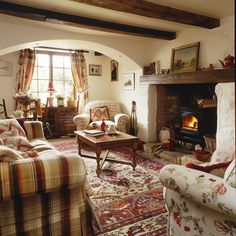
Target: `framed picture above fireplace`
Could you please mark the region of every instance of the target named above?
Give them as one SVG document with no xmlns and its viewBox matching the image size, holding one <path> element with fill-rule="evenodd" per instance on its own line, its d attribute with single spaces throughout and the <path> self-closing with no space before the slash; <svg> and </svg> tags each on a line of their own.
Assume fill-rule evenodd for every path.
<svg viewBox="0 0 236 236">
<path fill-rule="evenodd" d="M 198 60 L 199 54 L 200 42 L 195 42 L 197 43 L 194 43 L 178 47 L 172 49 L 171 66 L 170 70 L 171 70 L 172 73 L 196 71 L 198 66 Z"/>
</svg>

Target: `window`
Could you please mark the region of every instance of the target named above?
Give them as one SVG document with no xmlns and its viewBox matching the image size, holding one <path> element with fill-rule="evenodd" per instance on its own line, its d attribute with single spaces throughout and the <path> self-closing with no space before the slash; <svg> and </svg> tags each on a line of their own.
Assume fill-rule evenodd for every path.
<svg viewBox="0 0 236 236">
<path fill-rule="evenodd" d="M 32 81 L 31 86 L 29 92 L 33 95 L 41 99 L 42 102 L 45 103 L 46 99 L 50 95 L 48 89 L 49 81 L 53 81 L 54 89 L 56 94 L 64 95 L 66 97 L 72 94 L 73 88 L 73 80 L 72 76 L 70 58 L 68 53 L 37 51 L 36 56 L 36 62 Z"/>
</svg>

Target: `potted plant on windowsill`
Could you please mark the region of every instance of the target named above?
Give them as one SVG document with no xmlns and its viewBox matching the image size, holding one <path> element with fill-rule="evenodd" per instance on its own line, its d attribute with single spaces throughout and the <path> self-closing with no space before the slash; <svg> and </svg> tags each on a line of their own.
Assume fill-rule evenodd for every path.
<svg viewBox="0 0 236 236">
<path fill-rule="evenodd" d="M 75 101 L 73 99 L 71 95 L 67 97 L 67 105 L 68 107 L 75 106 Z"/>
<path fill-rule="evenodd" d="M 62 95 L 58 95 L 56 96 L 57 100 L 57 105 L 60 106 L 64 106 L 64 96 Z"/>
</svg>

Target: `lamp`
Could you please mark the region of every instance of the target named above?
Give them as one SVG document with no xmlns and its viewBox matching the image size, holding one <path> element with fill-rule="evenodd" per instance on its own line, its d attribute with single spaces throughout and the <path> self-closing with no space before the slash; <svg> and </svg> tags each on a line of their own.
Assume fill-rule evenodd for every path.
<svg viewBox="0 0 236 236">
<path fill-rule="evenodd" d="M 52 107 L 53 105 L 53 101 L 54 97 L 52 95 L 54 94 L 52 93 L 56 91 L 54 88 L 53 81 L 49 81 L 48 88 L 48 92 L 50 92 L 50 97 L 48 99 L 48 106 Z"/>
</svg>

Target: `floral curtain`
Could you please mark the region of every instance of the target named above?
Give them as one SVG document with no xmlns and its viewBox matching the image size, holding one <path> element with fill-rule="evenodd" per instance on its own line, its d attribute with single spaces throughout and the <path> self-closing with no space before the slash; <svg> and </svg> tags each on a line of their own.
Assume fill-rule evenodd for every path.
<svg viewBox="0 0 236 236">
<path fill-rule="evenodd" d="M 71 53 L 70 52 L 71 62 L 71 68 L 73 77 L 74 87 L 75 89 L 74 98 L 76 101 L 77 95 L 78 92 L 78 113 L 80 114 L 84 111 L 84 107 L 88 100 L 88 82 L 87 71 L 86 60 L 84 54 L 81 52 L 75 51 L 77 52 Z"/>
<path fill-rule="evenodd" d="M 20 51 L 20 53 L 18 65 L 18 71 L 16 79 L 17 83 L 17 85 L 16 89 L 18 93 L 21 92 L 27 93 L 28 89 L 29 90 L 32 80 L 34 69 L 35 64 L 36 56 L 35 50 L 28 49 L 24 49 Z"/>
</svg>

